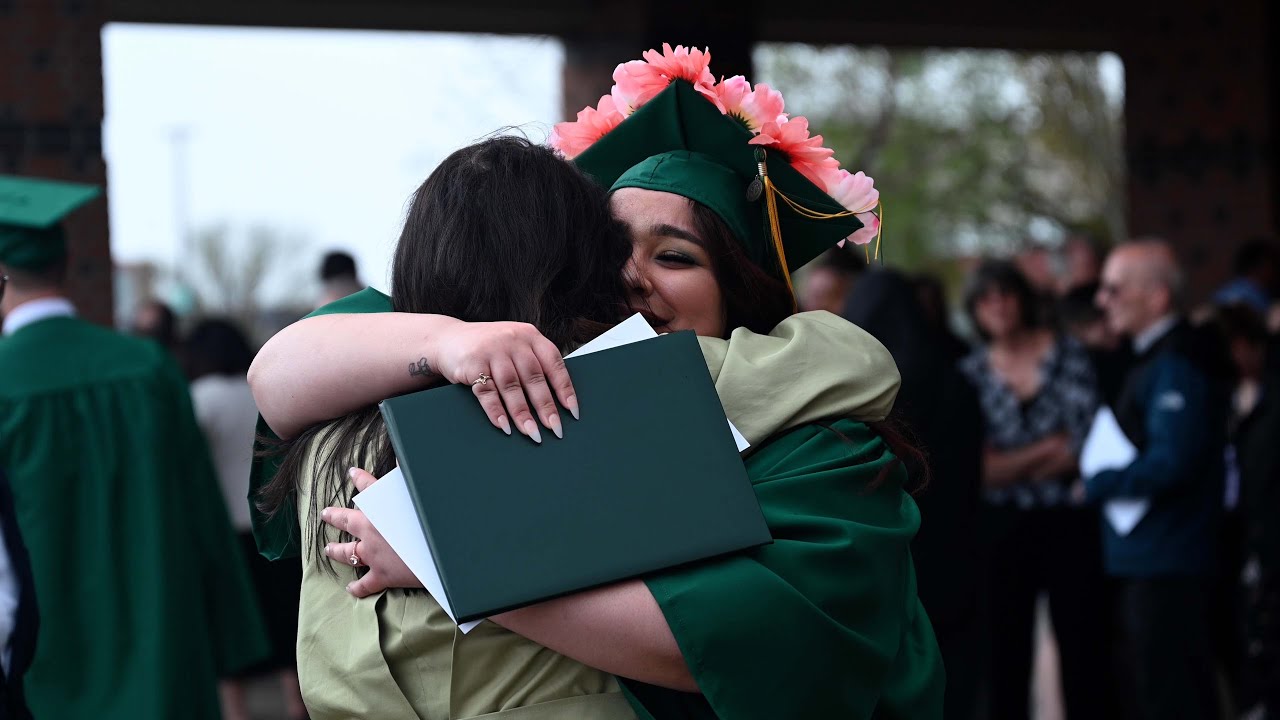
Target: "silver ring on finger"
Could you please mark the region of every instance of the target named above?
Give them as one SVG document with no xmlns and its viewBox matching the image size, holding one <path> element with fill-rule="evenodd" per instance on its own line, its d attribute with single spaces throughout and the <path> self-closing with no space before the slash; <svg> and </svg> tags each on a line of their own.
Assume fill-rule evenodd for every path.
<svg viewBox="0 0 1280 720">
<path fill-rule="evenodd" d="M 357 552 L 359 540 L 358 539 L 353 547 L 352 555 L 348 558 L 348 562 L 354 567 L 361 566 L 362 562 Z"/>
<path fill-rule="evenodd" d="M 487 384 L 493 378 L 486 373 L 481 373 L 478 378 L 471 383 L 472 386 L 480 385 L 482 386 Z"/>
</svg>

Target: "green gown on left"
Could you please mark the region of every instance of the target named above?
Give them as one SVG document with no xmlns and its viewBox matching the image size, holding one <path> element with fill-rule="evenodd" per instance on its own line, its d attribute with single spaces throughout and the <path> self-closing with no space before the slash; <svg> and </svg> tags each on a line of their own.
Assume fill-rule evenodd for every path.
<svg viewBox="0 0 1280 720">
<path fill-rule="evenodd" d="M 0 462 L 12 481 L 18 523 L 30 552 L 40 619 L 35 658 L 24 682 L 33 716 L 45 720 L 64 718 L 220 718 L 216 678 L 245 668 L 267 654 L 263 628 L 203 437 L 195 421 L 185 381 L 165 351 L 150 341 L 129 338 L 72 317 L 52 317 L 35 322 L 0 340 Z"/>
</svg>

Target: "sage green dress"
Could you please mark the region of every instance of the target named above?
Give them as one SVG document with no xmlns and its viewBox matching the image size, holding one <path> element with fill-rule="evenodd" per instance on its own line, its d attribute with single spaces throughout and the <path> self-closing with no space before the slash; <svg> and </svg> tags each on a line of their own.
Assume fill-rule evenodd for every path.
<svg viewBox="0 0 1280 720">
<path fill-rule="evenodd" d="M 620 682 L 486 621 L 464 637 L 430 597 L 420 591 L 391 590 L 359 601 L 347 595 L 344 585 L 355 577 L 350 568 L 333 565 L 337 580 L 313 559 L 305 559 L 298 668 L 312 717 L 500 718 L 853 717 L 940 718 L 943 674 L 935 640 L 917 596 L 908 544 L 919 526 L 919 512 L 902 487 L 904 475 L 881 440 L 862 423 L 844 419 L 827 426 L 816 421 L 855 414 L 869 421 L 882 419 L 891 406 L 900 379 L 888 353 L 864 332 L 826 313 L 808 313 L 788 319 L 768 337 L 739 330 L 728 341 L 702 338 L 703 351 L 727 414 L 757 448 L 749 452 L 746 464 L 776 542 L 759 550 L 646 578 L 703 694 L 679 693 L 625 680 Z M 380 310 L 377 297 L 366 296 L 336 311 L 347 312 L 370 306 Z M 296 503 L 305 524 L 309 497 Z"/>
<path fill-rule="evenodd" d="M 220 718 L 217 677 L 239 672 L 267 655 L 266 641 L 256 602 L 205 442 L 194 417 L 187 386 L 174 361 L 154 342 L 126 337 L 74 317 L 60 316 L 35 321 L 0 340 L 0 461 L 12 483 L 17 521 L 29 550 L 40 617 L 35 658 L 24 683 L 32 715 L 43 720 L 94 718 Z"/>
</svg>

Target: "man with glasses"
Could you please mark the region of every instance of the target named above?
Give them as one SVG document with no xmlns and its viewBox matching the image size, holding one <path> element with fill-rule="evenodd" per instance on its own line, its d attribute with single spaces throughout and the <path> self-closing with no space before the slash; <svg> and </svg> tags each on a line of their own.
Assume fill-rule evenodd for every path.
<svg viewBox="0 0 1280 720">
<path fill-rule="evenodd" d="M 1227 394 L 1214 361 L 1181 316 L 1184 279 L 1170 248 L 1159 240 L 1138 240 L 1121 245 L 1107 258 L 1096 299 L 1112 331 L 1131 339 L 1136 356 L 1116 404 L 1116 415 L 1124 432 L 1137 449 L 1137 458 L 1124 469 L 1105 471 L 1085 480 L 1086 498 L 1097 503 L 1133 499 L 1147 502 L 1147 510 L 1132 528 L 1110 519 L 1104 525 L 1105 564 L 1109 574 L 1119 579 L 1123 625 L 1131 645 L 1137 706 L 1147 719 L 1209 719 L 1218 717 L 1210 635 L 1209 605 L 1216 552 L 1216 527 L 1221 504 Z"/>
<path fill-rule="evenodd" d="M 28 550 L 42 633 L 22 685 L 31 713 L 38 718 L 219 718 L 216 678 L 240 671 L 266 653 L 261 622 L 209 456 L 193 414 L 185 382 L 169 355 L 152 341 L 127 337 L 79 319 L 63 290 L 68 258 L 61 219 L 100 194 L 95 187 L 0 175 L 0 275 L 8 276 L 0 303 L 0 464 L 9 474 L 16 520 Z"/>
</svg>

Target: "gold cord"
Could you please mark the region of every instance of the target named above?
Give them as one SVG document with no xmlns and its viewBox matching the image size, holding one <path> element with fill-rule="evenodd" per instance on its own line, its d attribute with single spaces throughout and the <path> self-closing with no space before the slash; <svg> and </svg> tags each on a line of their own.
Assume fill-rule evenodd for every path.
<svg viewBox="0 0 1280 720">
<path fill-rule="evenodd" d="M 758 168 L 759 176 L 763 183 L 771 236 L 784 279 L 791 298 L 793 311 L 798 310 L 798 304 L 782 241 L 776 196 L 781 195 L 786 198 L 776 187 L 768 175 L 766 160 L 762 149 L 758 154 Z"/>
</svg>

